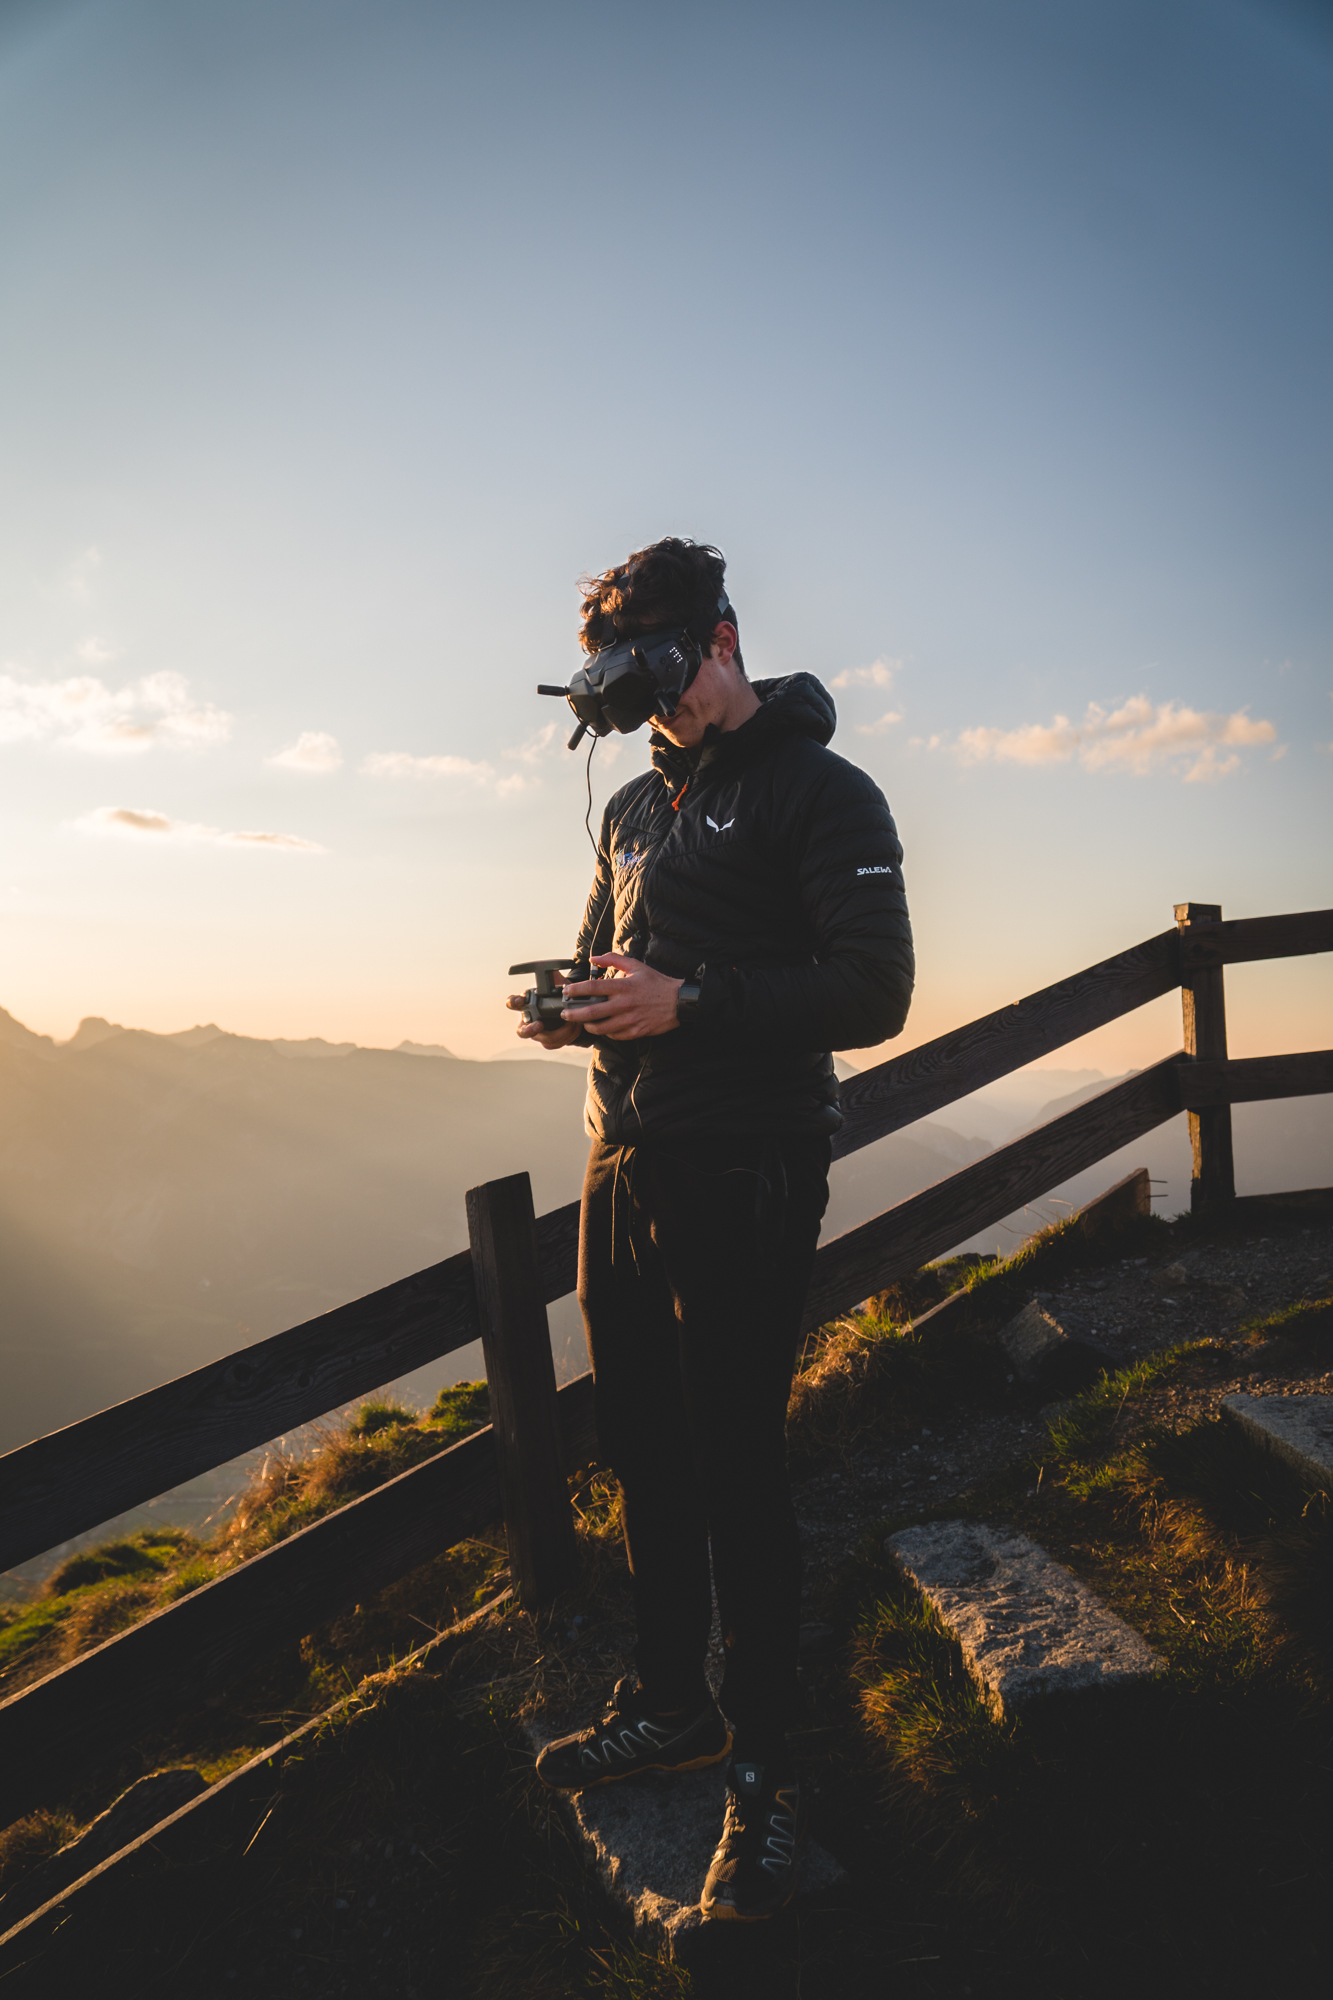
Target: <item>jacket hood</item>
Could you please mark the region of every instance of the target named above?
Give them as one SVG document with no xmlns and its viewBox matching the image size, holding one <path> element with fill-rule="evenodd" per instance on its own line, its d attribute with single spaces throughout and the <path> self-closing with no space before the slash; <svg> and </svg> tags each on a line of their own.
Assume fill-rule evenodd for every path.
<svg viewBox="0 0 1333 2000">
<path fill-rule="evenodd" d="M 669 783 L 679 784 L 700 769 L 739 766 L 767 752 L 781 735 L 806 735 L 821 746 L 827 745 L 836 728 L 836 709 L 832 698 L 815 675 L 803 672 L 782 678 L 758 681 L 752 684 L 761 704 L 757 712 L 733 732 L 712 731 L 700 746 L 686 752 L 655 732 L 650 739 L 652 763 Z"/>
</svg>

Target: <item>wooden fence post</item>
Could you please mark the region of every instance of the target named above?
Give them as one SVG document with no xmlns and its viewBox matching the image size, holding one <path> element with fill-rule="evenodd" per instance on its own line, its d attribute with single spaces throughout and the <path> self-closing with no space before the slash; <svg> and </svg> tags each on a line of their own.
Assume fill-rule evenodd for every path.
<svg viewBox="0 0 1333 2000">
<path fill-rule="evenodd" d="M 1223 965 L 1218 947 L 1221 905 L 1185 903 L 1174 906 L 1181 939 L 1181 977 L 1185 1053 L 1191 1059 L 1226 1060 L 1227 1048 Z M 1191 1208 L 1196 1210 L 1213 1203 L 1235 1199 L 1231 1106 L 1223 1104 L 1187 1113 L 1192 1152 Z"/>
<path fill-rule="evenodd" d="M 512 1582 L 525 1609 L 541 1606 L 573 1580 L 577 1564 L 576 1541 L 560 1447 L 554 1371 L 529 1176 L 525 1171 L 467 1191 L 466 1206 L 500 1488 L 509 1546 Z"/>
</svg>

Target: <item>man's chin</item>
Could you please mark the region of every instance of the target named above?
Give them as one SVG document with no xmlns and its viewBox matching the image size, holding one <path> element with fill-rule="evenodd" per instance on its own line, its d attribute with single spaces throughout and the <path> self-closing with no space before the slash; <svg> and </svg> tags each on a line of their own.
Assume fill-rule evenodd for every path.
<svg viewBox="0 0 1333 2000">
<path fill-rule="evenodd" d="M 680 724 L 674 724 L 671 731 L 664 727 L 663 721 L 659 718 L 656 724 L 656 732 L 679 749 L 690 749 L 696 747 L 702 739 L 706 725 L 693 719 Z"/>
</svg>

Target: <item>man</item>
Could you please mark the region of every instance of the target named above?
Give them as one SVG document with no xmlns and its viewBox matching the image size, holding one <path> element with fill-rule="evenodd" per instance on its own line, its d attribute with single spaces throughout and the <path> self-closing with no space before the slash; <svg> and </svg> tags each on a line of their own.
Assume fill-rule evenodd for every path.
<svg viewBox="0 0 1333 2000">
<path fill-rule="evenodd" d="M 527 1023 L 518 1032 L 550 1048 L 591 1041 L 587 1121 L 593 1142 L 582 1196 L 579 1293 L 593 1366 L 600 1447 L 618 1479 L 637 1621 L 636 1676 L 621 1680 L 602 1719 L 544 1749 L 536 1769 L 549 1785 L 572 1792 L 649 1769 L 692 1770 L 730 1758 L 725 1824 L 701 1900 L 705 1919 L 755 1920 L 772 1915 L 792 1896 L 804 1814 L 785 1735 L 795 1704 L 800 1581 L 797 1526 L 785 1468 L 785 1413 L 839 1115 L 831 1050 L 874 1045 L 901 1031 L 914 983 L 912 945 L 894 819 L 872 780 L 825 748 L 836 724 L 832 700 L 810 674 L 752 685 L 746 676 L 719 551 L 671 537 L 585 584 L 581 643 L 590 656 L 635 634 L 680 634 L 703 655 L 692 682 L 653 719 L 652 769 L 618 790 L 603 815 L 594 880 L 557 1029 Z M 717 1703 L 703 1672 L 715 1589 L 726 1653 Z"/>
</svg>

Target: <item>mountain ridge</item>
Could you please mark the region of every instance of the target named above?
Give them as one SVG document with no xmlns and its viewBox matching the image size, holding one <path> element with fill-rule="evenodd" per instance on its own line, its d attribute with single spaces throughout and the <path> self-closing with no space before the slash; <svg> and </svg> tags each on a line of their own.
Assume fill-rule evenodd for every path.
<svg viewBox="0 0 1333 2000">
<path fill-rule="evenodd" d="M 525 1169 L 539 1214 L 577 1198 L 586 1156 L 583 1062 L 459 1058 L 435 1043 L 392 1048 L 237 1036 L 209 1022 L 168 1036 L 87 1017 L 95 1032 L 58 1045 L 0 1010 L 0 1250 L 8 1280 L 0 1295 L 0 1362 L 7 1393 L 0 1411 L 0 1451 L 407 1276 L 466 1246 L 465 1189 Z M 826 1241 L 986 1155 L 998 1139 L 931 1117 L 835 1163 L 823 1233 Z M 1324 1098 L 1235 1107 L 1237 1175 L 1241 1193 L 1333 1183 L 1333 1117 Z M 1148 1166 L 1166 1214 L 1189 1205 L 1189 1150 L 1183 1115 L 958 1247 L 1002 1249 L 1136 1167 Z M 550 1310 L 553 1347 L 561 1380 L 586 1367 L 577 1303 L 565 1297 Z M 479 1350 L 467 1348 L 398 1385 L 411 1400 L 482 1371 Z M 1007 1092 L 1002 1105 L 1022 1105 L 1021 1131 L 1112 1085 L 1101 1077 L 1045 1102 Z M 950 1109 L 968 1125 L 980 1093 Z M 1039 1072 L 1013 1082 L 1039 1090 Z M 999 1125 L 993 1104 L 978 1124 Z"/>
</svg>

